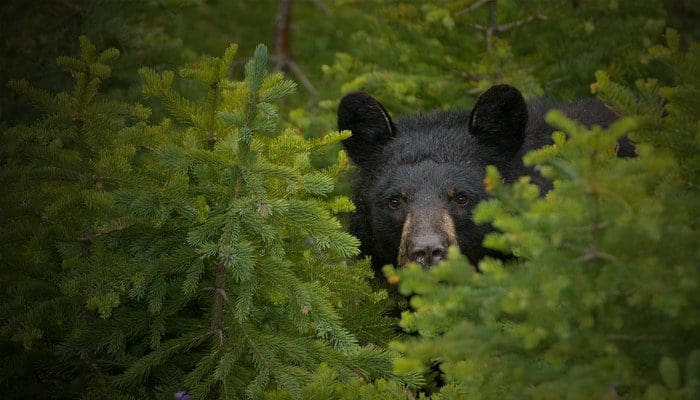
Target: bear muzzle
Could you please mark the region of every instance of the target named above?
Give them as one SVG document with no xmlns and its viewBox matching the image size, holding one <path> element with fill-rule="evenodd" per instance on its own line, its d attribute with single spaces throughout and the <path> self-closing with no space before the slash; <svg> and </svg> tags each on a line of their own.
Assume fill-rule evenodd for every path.
<svg viewBox="0 0 700 400">
<path fill-rule="evenodd" d="M 410 262 L 415 262 L 422 265 L 424 267 L 429 267 L 434 265 L 441 260 L 445 258 L 447 245 L 445 239 L 439 235 L 435 234 L 421 236 L 413 240 L 412 246 L 409 246 L 408 258 Z"/>
<path fill-rule="evenodd" d="M 400 268 L 411 262 L 419 263 L 423 268 L 429 269 L 447 256 L 447 247 L 459 245 L 453 220 L 447 211 L 443 209 L 436 210 L 411 210 L 404 221 L 397 260 L 397 264 Z"/>
</svg>

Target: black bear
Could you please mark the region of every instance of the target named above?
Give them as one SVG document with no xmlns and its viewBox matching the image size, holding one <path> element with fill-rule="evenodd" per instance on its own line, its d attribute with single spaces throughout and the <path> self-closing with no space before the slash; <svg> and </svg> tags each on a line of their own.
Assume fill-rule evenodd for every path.
<svg viewBox="0 0 700 400">
<path fill-rule="evenodd" d="M 361 254 L 371 256 L 373 267 L 377 270 L 386 264 L 404 265 L 412 260 L 428 268 L 444 258 L 447 246 L 456 245 L 475 265 L 484 255 L 505 256 L 482 247 L 483 236 L 492 228 L 472 222 L 472 212 L 476 204 L 487 197 L 483 182 L 486 165 L 495 165 L 508 183 L 526 174 L 546 192 L 552 184 L 522 163 L 522 157 L 525 152 L 551 143 L 552 128 L 544 121 L 543 114 L 553 107 L 584 124 L 607 126 L 618 117 L 598 99 L 587 99 L 559 106 L 542 100 L 526 104 L 519 90 L 507 85 L 497 85 L 482 94 L 471 111 L 441 111 L 400 117 L 394 122 L 382 105 L 368 94 L 359 92 L 348 94 L 341 100 L 338 111 L 338 126 L 340 130 L 350 130 L 353 135 L 342 143 L 350 158 L 360 169 L 353 191 L 353 199 L 358 210 L 351 216 L 350 231 L 361 240 Z M 617 155 L 634 156 L 634 148 L 630 141 L 621 140 Z"/>
</svg>

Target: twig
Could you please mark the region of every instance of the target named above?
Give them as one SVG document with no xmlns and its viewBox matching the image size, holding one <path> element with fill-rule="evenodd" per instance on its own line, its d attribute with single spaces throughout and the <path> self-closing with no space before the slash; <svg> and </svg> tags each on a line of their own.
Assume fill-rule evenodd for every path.
<svg viewBox="0 0 700 400">
<path fill-rule="evenodd" d="M 593 248 L 586 249 L 583 255 L 573 260 L 573 261 L 577 262 L 581 261 L 585 262 L 589 262 L 602 259 L 610 261 L 617 263 L 621 263 L 618 258 L 608 253 L 599 250 L 593 247 Z"/>
<path fill-rule="evenodd" d="M 493 45 L 493 39 L 496 34 L 505 32 L 512 29 L 534 20 L 547 20 L 546 16 L 540 13 L 534 14 L 528 17 L 508 23 L 500 25 L 498 25 L 498 4 L 497 0 L 478 0 L 469 7 L 455 14 L 455 16 L 465 14 L 487 3 L 488 3 L 488 25 L 484 26 L 479 24 L 468 24 L 473 28 L 486 34 L 486 38 L 487 52 L 491 53 Z"/>
<path fill-rule="evenodd" d="M 458 16 L 470 13 L 472 11 L 484 5 L 485 4 L 491 0 L 478 0 L 472 4 L 468 7 L 462 10 L 455 13 L 455 16 Z"/>
<path fill-rule="evenodd" d="M 607 338 L 611 340 L 626 341 L 642 342 L 651 341 L 669 341 L 672 339 L 666 336 L 654 335 L 637 335 L 615 334 L 608 334 Z"/>
<path fill-rule="evenodd" d="M 88 230 L 85 230 L 82 234 L 78 239 L 78 241 L 86 243 L 93 243 L 94 241 L 94 237 L 92 233 Z"/>
<path fill-rule="evenodd" d="M 547 16 L 542 14 L 534 14 L 522 19 L 509 23 L 497 26 L 496 28 L 497 32 L 501 33 L 506 31 L 520 26 L 526 23 L 530 22 L 534 20 L 547 20 Z"/>
<path fill-rule="evenodd" d="M 605 228 L 610 225 L 609 222 L 604 222 L 600 223 L 586 226 L 579 226 L 565 227 L 564 230 L 572 232 L 585 232 L 596 231 Z"/>
<path fill-rule="evenodd" d="M 567 249 L 571 250 L 575 252 L 582 252 L 583 254 L 579 257 L 573 260 L 575 262 L 589 262 L 602 259 L 610 261 L 617 263 L 621 263 L 619 259 L 613 255 L 605 252 L 598 249 L 596 243 L 589 247 L 584 248 L 577 246 L 564 242 L 561 246 Z M 589 229 L 593 236 L 598 232 L 594 229 Z"/>
<path fill-rule="evenodd" d="M 509 23 L 501 25 L 497 25 L 493 27 L 493 33 L 502 33 L 514 28 L 518 27 L 526 23 L 530 22 L 534 20 L 548 20 L 547 16 L 542 14 L 535 14 L 528 17 Z M 482 25 L 473 23 L 468 25 L 477 30 L 488 33 L 490 27 L 486 27 Z"/>
<path fill-rule="evenodd" d="M 288 67 L 302 84 L 311 94 L 311 95 L 315 97 L 319 97 L 319 93 L 310 81 L 305 75 L 302 70 L 295 61 L 289 60 L 287 64 Z"/>
<path fill-rule="evenodd" d="M 331 10 L 323 1 L 324 0 L 314 0 L 314 2 L 318 8 L 319 8 L 328 16 L 332 15 L 332 11 Z"/>
<path fill-rule="evenodd" d="M 486 31 L 487 51 L 490 53 L 492 49 L 492 44 L 493 36 L 497 27 L 497 0 L 491 0 L 489 3 L 489 26 Z"/>
</svg>

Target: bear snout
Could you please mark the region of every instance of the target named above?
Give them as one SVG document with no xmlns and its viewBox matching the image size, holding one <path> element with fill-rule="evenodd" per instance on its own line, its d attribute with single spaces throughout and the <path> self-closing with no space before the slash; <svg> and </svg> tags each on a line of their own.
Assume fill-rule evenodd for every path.
<svg viewBox="0 0 700 400">
<path fill-rule="evenodd" d="M 404 221 L 397 260 L 397 265 L 400 267 L 412 262 L 418 263 L 425 268 L 430 268 L 446 257 L 448 247 L 458 245 L 457 237 L 453 219 L 447 211 L 441 208 L 429 210 L 412 210 L 406 217 Z"/>
<path fill-rule="evenodd" d="M 431 234 L 429 235 L 423 235 L 413 240 L 413 244 L 410 248 L 408 255 L 409 261 L 421 264 L 425 269 L 433 266 L 441 260 L 445 258 L 447 245 L 446 240 L 438 234 Z"/>
</svg>

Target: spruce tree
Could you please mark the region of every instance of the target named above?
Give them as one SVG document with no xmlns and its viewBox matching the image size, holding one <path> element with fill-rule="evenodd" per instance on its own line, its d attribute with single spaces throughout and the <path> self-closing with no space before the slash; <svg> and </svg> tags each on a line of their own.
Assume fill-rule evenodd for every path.
<svg viewBox="0 0 700 400">
<path fill-rule="evenodd" d="M 314 150 L 346 138 L 348 133 L 334 133 L 313 141 L 306 140 L 292 128 L 280 133 L 276 130 L 277 111 L 271 103 L 294 91 L 294 84 L 278 74 L 266 76 L 266 48 L 260 45 L 246 66 L 244 82 L 232 82 L 226 79 L 236 46 L 229 47 L 222 58 L 214 58 L 181 71 L 181 76 L 195 80 L 207 89 L 206 101 L 194 102 L 171 90 L 174 74 L 141 69 L 145 95 L 160 98 L 178 123 L 171 142 L 157 151 L 157 162 L 163 174 L 152 189 L 140 185 L 121 193 L 134 221 L 153 221 L 124 238 L 145 267 L 132 276 L 134 297 L 145 299 L 150 313 L 164 320 L 160 331 L 152 333 L 151 351 L 133 363 L 117 381 L 122 387 L 135 387 L 148 378 L 152 369 L 183 357 L 193 369 L 166 375 L 172 392 L 178 387 L 186 389 L 194 399 L 215 396 L 223 398 L 254 397 L 263 390 L 275 386 L 295 392 L 322 360 L 346 374 L 387 374 L 388 357 L 386 351 L 361 346 L 354 334 L 344 327 L 336 309 L 384 299 L 375 296 L 362 280 L 368 273 L 354 274 L 340 261 L 357 253 L 357 240 L 341 230 L 334 213 L 350 211 L 353 206 L 345 196 L 327 197 L 333 188 L 333 179 L 348 161 L 340 152 L 338 163 L 320 171 L 312 168 L 308 157 Z M 183 307 L 191 320 L 190 302 L 207 307 L 208 322 L 180 323 L 176 317 L 169 325 L 166 319 Z M 336 292 L 336 280 L 341 285 L 356 285 L 359 290 L 343 294 Z M 149 239 L 137 250 L 135 245 L 143 235 Z M 178 334 L 169 339 L 168 325 Z M 373 322 L 382 324 L 380 314 Z"/>
<path fill-rule="evenodd" d="M 335 215 L 354 209 L 348 197 L 332 195 L 334 180 L 348 162 L 342 151 L 336 163 L 321 170 L 312 167 L 309 156 L 349 136 L 347 132 L 336 132 L 314 140 L 307 140 L 295 129 L 278 130 L 275 102 L 294 91 L 295 85 L 280 74 L 266 74 L 266 47 L 260 46 L 246 66 L 243 82 L 227 79 L 237 47 L 231 45 L 221 58 L 209 58 L 180 72 L 181 77 L 199 85 L 204 95 L 191 100 L 172 89 L 175 73 L 141 69 L 145 95 L 159 99 L 172 116 L 155 125 L 147 124 L 148 109 L 112 101 L 98 94 L 98 87 L 111 71 L 105 63 L 118 54 L 114 49 L 99 54 L 87 39 L 81 38 L 81 59 L 59 58 L 76 80 L 73 91 L 52 96 L 20 81 L 12 85 L 43 111 L 45 116 L 32 125 L 12 128 L 3 135 L 3 183 L 9 190 L 3 195 L 4 219 L 11 222 L 3 231 L 3 256 L 4 291 L 12 296 L 4 308 L 3 345 L 13 350 L 4 361 L 24 360 L 25 369 L 3 371 L 3 382 L 24 378 L 32 368 L 46 368 L 51 376 L 33 376 L 37 396 L 52 392 L 66 398 L 169 398 L 183 390 L 192 398 L 252 398 L 274 387 L 297 393 L 323 361 L 344 377 L 391 377 L 391 353 L 381 347 L 393 334 L 393 321 L 384 315 L 391 304 L 385 291 L 374 292 L 367 282 L 372 273 L 366 263 L 349 265 L 344 261 L 357 253 L 357 239 L 343 232 Z M 33 388 L 14 386 L 18 397 L 31 395 Z M 366 306 L 372 313 L 355 313 L 356 308 Z"/>
<path fill-rule="evenodd" d="M 30 124 L 16 126 L 3 131 L 0 144 L 2 198 L 0 210 L 2 223 L 0 247 L 3 301 L 1 311 L 2 329 L 0 333 L 4 367 L 0 373 L 0 380 L 7 396 L 13 398 L 40 398 L 51 392 L 59 396 L 80 393 L 88 382 L 86 374 L 99 363 L 89 349 L 82 349 L 78 358 L 66 360 L 57 352 L 57 345 L 66 339 L 81 334 L 88 323 L 95 318 L 85 307 L 105 312 L 107 303 L 118 301 L 118 294 L 109 288 L 122 284 L 117 271 L 109 268 L 113 261 L 92 250 L 95 237 L 101 233 L 95 230 L 95 224 L 110 214 L 114 185 L 110 171 L 130 167 L 124 160 L 150 141 L 143 134 L 149 112 L 146 108 L 112 100 L 101 95 L 100 88 L 111 73 L 109 65 L 119 54 L 118 50 L 110 49 L 100 53 L 85 37 L 80 38 L 80 58 L 59 57 L 57 62 L 75 81 L 69 90 L 53 94 L 37 88 L 26 81 L 13 81 L 8 85 L 37 109 L 40 116 Z M 76 270 L 70 254 L 81 255 L 93 254 L 92 263 L 96 270 L 74 284 L 69 277 L 84 273 Z"/>
<path fill-rule="evenodd" d="M 689 111 L 698 106 L 698 79 L 687 72 L 696 69 L 700 59 L 696 48 L 683 53 L 678 46 L 678 35 L 668 30 L 668 45 L 651 48 L 649 56 L 667 62 L 678 78 L 672 87 L 661 87 L 656 79 L 639 80 L 635 91 L 612 81 L 601 71 L 593 88 L 624 117 L 607 129 L 583 127 L 552 110 L 546 120 L 561 130 L 554 135 L 554 144 L 526 155 L 526 162 L 554 181 L 554 189 L 541 198 L 539 189 L 526 176 L 511 186 L 505 185 L 495 167 L 489 167 L 485 183 L 493 198 L 479 205 L 475 218 L 480 223 L 490 222 L 499 232 L 486 236 L 485 246 L 517 255 L 517 261 L 483 260 L 478 267 L 484 273 L 476 274 L 463 257 L 453 251 L 449 261 L 427 272 L 414 266 L 402 271 L 387 270 L 390 281 L 398 282 L 403 294 L 416 293 L 410 302 L 416 311 L 404 313 L 400 326 L 421 336 L 394 346 L 407 356 L 396 364 L 397 371 L 416 370 L 434 360 L 439 360 L 449 382 L 440 396 L 479 399 L 501 398 L 574 399 L 602 398 L 689 399 L 698 397 L 700 339 L 698 250 L 699 246 L 697 166 L 699 118 Z M 616 139 L 626 134 L 638 143 L 636 159 L 615 158 Z"/>
</svg>

